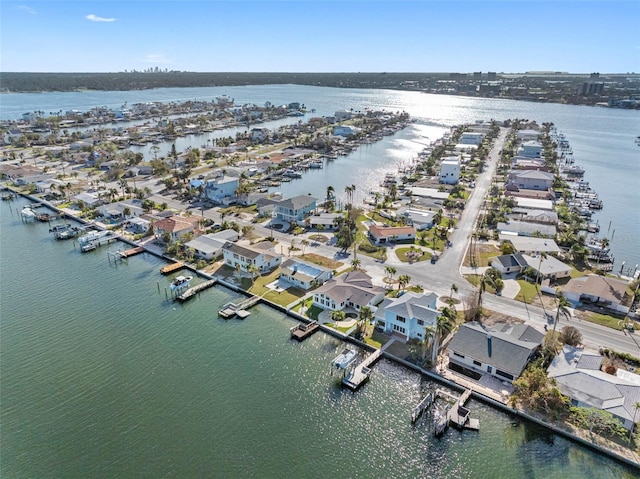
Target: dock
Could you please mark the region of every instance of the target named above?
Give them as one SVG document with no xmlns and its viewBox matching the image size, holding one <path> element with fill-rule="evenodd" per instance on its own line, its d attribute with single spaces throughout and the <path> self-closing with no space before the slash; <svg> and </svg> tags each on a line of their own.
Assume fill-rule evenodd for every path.
<svg viewBox="0 0 640 479">
<path fill-rule="evenodd" d="M 435 394 L 433 392 L 429 392 L 420 402 L 413 411 L 411 415 L 411 422 L 414 423 L 418 420 L 424 411 L 431 406 L 435 398 Z"/>
<path fill-rule="evenodd" d="M 180 262 L 175 262 L 164 267 L 160 270 L 161 274 L 166 275 L 183 268 L 184 264 Z"/>
<path fill-rule="evenodd" d="M 246 310 L 248 309 L 260 301 L 260 297 L 253 295 L 239 304 L 231 303 L 226 304 L 219 310 L 218 314 L 225 319 L 230 319 L 237 315 L 239 319 L 244 319 L 251 314 Z"/>
<path fill-rule="evenodd" d="M 105 234 L 98 237 L 95 237 L 85 241 L 81 241 L 83 237 L 79 238 L 80 248 L 83 253 L 88 252 L 94 250 L 103 245 L 112 243 L 118 240 L 118 236 L 114 234 L 109 232 L 108 234 Z"/>
<path fill-rule="evenodd" d="M 180 295 L 176 296 L 176 300 L 181 301 L 179 302 L 184 302 L 190 299 L 197 294 L 197 293 L 209 288 L 216 284 L 217 280 L 212 278 L 211 280 L 201 283 L 195 286 L 190 288 Z"/>
<path fill-rule="evenodd" d="M 306 324 L 302 323 L 290 328 L 290 332 L 291 338 L 300 341 L 302 341 L 314 333 L 318 330 L 320 326 L 317 321 L 313 321 Z"/>
<path fill-rule="evenodd" d="M 382 349 L 378 349 L 367 357 L 359 364 L 346 376 L 342 379 L 342 384 L 355 391 L 369 378 L 371 371 L 370 365 L 371 367 L 374 362 L 380 358 L 382 354 Z"/>
<path fill-rule="evenodd" d="M 470 418 L 470 411 L 464 406 L 470 397 L 472 392 L 470 389 L 466 389 L 459 398 L 458 398 L 442 390 L 438 389 L 436 393 L 438 395 L 449 397 L 449 398 L 454 397 L 457 401 L 447 409 L 446 414 L 439 419 L 435 426 L 434 434 L 438 436 L 442 435 L 450 424 L 460 429 L 479 430 L 479 419 Z"/>
<path fill-rule="evenodd" d="M 135 255 L 139 254 L 145 251 L 144 247 L 140 246 L 123 251 L 117 253 L 122 258 L 128 258 Z"/>
</svg>

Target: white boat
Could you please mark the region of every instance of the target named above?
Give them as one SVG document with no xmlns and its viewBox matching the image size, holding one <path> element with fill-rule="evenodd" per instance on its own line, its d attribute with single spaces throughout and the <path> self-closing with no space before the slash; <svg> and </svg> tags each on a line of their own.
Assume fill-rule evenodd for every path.
<svg viewBox="0 0 640 479">
<path fill-rule="evenodd" d="M 23 218 L 28 219 L 35 219 L 36 215 L 36 213 L 29 206 L 25 206 L 21 211 L 21 214 Z"/>
<path fill-rule="evenodd" d="M 355 360 L 357 354 L 355 350 L 347 348 L 342 351 L 342 353 L 333 360 L 333 364 L 337 367 L 335 368 L 345 369 L 349 364 Z"/>
<path fill-rule="evenodd" d="M 192 276 L 184 276 L 180 275 L 175 278 L 170 284 L 171 291 L 172 290 L 176 290 L 183 289 L 188 287 L 190 282 L 193 278 Z"/>
<path fill-rule="evenodd" d="M 324 164 L 322 160 L 316 159 L 317 160 L 313 160 L 309 163 L 309 167 L 313 169 L 322 169 Z"/>
<path fill-rule="evenodd" d="M 94 242 L 94 241 L 106 238 L 113 235 L 112 231 L 104 230 L 102 231 L 92 231 L 85 235 L 78 238 L 78 242 L 83 245 Z"/>
</svg>

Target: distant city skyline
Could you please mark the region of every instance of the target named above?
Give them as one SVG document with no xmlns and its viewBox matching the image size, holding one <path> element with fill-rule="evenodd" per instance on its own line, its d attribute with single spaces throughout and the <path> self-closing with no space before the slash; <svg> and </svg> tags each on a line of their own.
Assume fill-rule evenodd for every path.
<svg viewBox="0 0 640 479">
<path fill-rule="evenodd" d="M 513 73 L 544 71 L 619 73 L 640 72 L 639 1 L 403 1 L 242 1 L 95 1 L 89 2 L 4 0 L 0 5 L 0 70 L 28 72 L 115 72 L 158 68 L 172 70 L 210 72 L 454 72 L 491 71 Z"/>
</svg>

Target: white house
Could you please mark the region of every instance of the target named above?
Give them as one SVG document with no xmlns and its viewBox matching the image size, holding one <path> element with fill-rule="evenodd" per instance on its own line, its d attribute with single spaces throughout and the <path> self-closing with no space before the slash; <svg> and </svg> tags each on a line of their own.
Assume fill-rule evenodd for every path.
<svg viewBox="0 0 640 479">
<path fill-rule="evenodd" d="M 280 279 L 285 281 L 294 286 L 306 290 L 308 290 L 315 286 L 321 285 L 332 278 L 333 274 L 332 270 L 315 264 L 310 263 L 295 257 L 292 257 L 283 262 L 281 266 L 281 272 Z"/>
<path fill-rule="evenodd" d="M 222 255 L 223 246 L 228 242 L 234 242 L 238 240 L 238 233 L 232 229 L 228 229 L 217 232 L 198 236 L 184 245 L 188 248 L 192 248 L 195 252 L 195 256 L 207 260 L 212 260 Z"/>
<path fill-rule="evenodd" d="M 627 313 L 630 309 L 623 304 L 628 284 L 628 282 L 609 277 L 597 275 L 587 275 L 577 278 L 573 278 L 565 285 L 561 289 L 565 297 L 574 304 L 582 301 L 597 304 L 619 312 Z"/>
<path fill-rule="evenodd" d="M 530 140 L 531 141 L 526 141 L 522 143 L 522 145 L 518 148 L 517 152 L 518 156 L 521 156 L 533 158 L 538 158 L 542 157 L 542 145 L 538 141 Z"/>
<path fill-rule="evenodd" d="M 553 280 L 563 278 L 569 277 L 571 272 L 571 267 L 554 257 L 549 255 L 545 257 L 541 255 L 531 256 L 524 254 L 522 255 L 528 266 L 532 268 L 540 278 L 545 279 L 549 278 Z"/>
<path fill-rule="evenodd" d="M 345 110 L 339 110 L 335 112 L 334 116 L 335 120 L 339 122 L 340 121 L 346 120 L 351 118 L 351 114 L 349 111 Z"/>
<path fill-rule="evenodd" d="M 275 204 L 275 209 L 276 217 L 281 220 L 287 222 L 296 222 L 303 221 L 308 216 L 315 212 L 317 199 L 308 195 L 300 195 L 282 200 Z"/>
<path fill-rule="evenodd" d="M 448 345 L 449 367 L 455 371 L 465 372 L 470 370 L 489 374 L 501 380 L 511 382 L 519 376 L 533 357 L 544 337 L 542 333 L 531 327 L 524 324 L 517 324 L 511 325 L 505 324 L 495 327 L 486 327 L 475 321 L 463 324 Z"/>
<path fill-rule="evenodd" d="M 343 310 L 347 308 L 351 308 L 358 312 L 364 306 L 374 307 L 383 300 L 386 291 L 383 287 L 373 286 L 371 277 L 362 271 L 355 270 L 345 274 L 340 275 L 328 281 L 314 291 L 313 300 L 313 304 L 323 309 L 334 310 Z"/>
<path fill-rule="evenodd" d="M 207 198 L 217 203 L 228 203 L 235 198 L 235 194 L 239 186 L 239 177 L 220 176 L 213 179 L 207 180 L 204 191 Z"/>
<path fill-rule="evenodd" d="M 96 208 L 100 215 L 107 219 L 117 221 L 139 216 L 143 214 L 144 212 L 141 205 L 142 201 L 138 199 L 130 199 L 108 204 Z"/>
<path fill-rule="evenodd" d="M 238 266 L 242 270 L 247 272 L 251 264 L 255 265 L 260 272 L 264 272 L 269 271 L 279 266 L 282 261 L 282 256 L 274 252 L 274 243 L 266 241 L 249 246 L 249 245 L 242 246 L 234 243 L 228 242 L 223 245 L 223 256 L 225 264 L 234 269 Z"/>
<path fill-rule="evenodd" d="M 416 237 L 416 229 L 412 226 L 387 227 L 376 225 L 371 225 L 369 228 L 369 235 L 372 241 L 378 244 L 385 244 L 397 241 L 413 241 Z"/>
<path fill-rule="evenodd" d="M 353 126 L 345 125 L 335 125 L 332 130 L 332 134 L 336 136 L 349 136 L 354 135 L 361 131 L 361 129 Z"/>
<path fill-rule="evenodd" d="M 418 231 L 428 229 L 434 226 L 434 222 L 435 212 L 416 208 L 399 208 L 397 211 L 397 215 L 403 215 L 407 220 L 407 224 L 414 227 Z"/>
<path fill-rule="evenodd" d="M 518 189 L 522 189 L 546 191 L 552 187 L 554 176 L 552 173 L 536 170 L 517 170 L 510 173 L 507 182 L 507 187 L 515 187 Z"/>
<path fill-rule="evenodd" d="M 439 178 L 441 183 L 452 184 L 457 184 L 459 180 L 460 172 L 460 157 L 449 157 L 444 159 L 441 163 L 440 168 L 440 173 Z"/>
<path fill-rule="evenodd" d="M 397 298 L 386 298 L 379 306 L 375 315 L 378 325 L 382 327 L 387 334 L 394 334 L 402 336 L 405 341 L 411 339 L 424 340 L 426 336 L 425 328 L 430 327 L 435 327 L 440 313 L 437 309 L 436 303 L 438 296 L 433 292 L 421 294 L 406 291 L 403 295 Z"/>
<path fill-rule="evenodd" d="M 270 132 L 270 130 L 266 128 L 253 128 L 251 131 L 251 139 L 254 141 L 261 141 L 265 140 L 268 136 Z"/>
<path fill-rule="evenodd" d="M 560 353 L 556 356 L 547 370 L 548 376 L 554 379 L 561 393 L 570 398 L 572 404 L 579 407 L 596 408 L 609 412 L 628 430 L 632 430 L 638 418 L 638 399 L 640 395 L 640 382 L 636 374 L 626 374 L 619 369 L 615 376 L 600 370 L 603 357 L 599 354 L 565 345 Z"/>
<path fill-rule="evenodd" d="M 484 137 L 484 134 L 479 132 L 463 132 L 459 139 L 459 143 L 461 144 L 480 145 Z"/>
<path fill-rule="evenodd" d="M 527 263 L 523 256 L 519 253 L 513 253 L 515 254 L 503 255 L 497 257 L 491 262 L 491 266 L 499 271 L 503 274 L 520 273 L 527 267 Z"/>
<path fill-rule="evenodd" d="M 555 225 L 544 224 L 524 222 L 524 221 L 513 220 L 506 222 L 498 222 L 496 228 L 499 233 L 512 233 L 521 236 L 534 236 L 552 238 L 556 235 L 557 230 Z"/>
</svg>

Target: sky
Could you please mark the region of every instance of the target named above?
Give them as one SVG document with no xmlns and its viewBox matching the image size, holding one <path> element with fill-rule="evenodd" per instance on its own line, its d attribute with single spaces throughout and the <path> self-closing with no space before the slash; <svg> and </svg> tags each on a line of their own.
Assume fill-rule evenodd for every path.
<svg viewBox="0 0 640 479">
<path fill-rule="evenodd" d="M 213 0 L 41 1 L 1 0 L 0 8 L 0 72 L 115 72 L 147 69 L 151 67 L 184 71 L 217 72 L 449 72 L 494 71 L 508 73 L 531 71 L 550 71 L 618 73 L 640 72 L 640 1 L 506 0 L 499 1 L 361 0 L 217 1 Z"/>
</svg>

